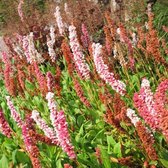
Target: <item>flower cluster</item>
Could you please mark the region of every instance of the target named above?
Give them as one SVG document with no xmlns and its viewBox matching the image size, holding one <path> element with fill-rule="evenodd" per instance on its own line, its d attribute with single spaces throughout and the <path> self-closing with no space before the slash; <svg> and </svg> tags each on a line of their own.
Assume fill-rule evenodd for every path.
<svg viewBox="0 0 168 168">
<path fill-rule="evenodd" d="M 156 151 L 154 147 L 154 143 L 155 141 L 153 136 L 151 132 L 143 125 L 141 121 L 139 121 L 138 123 L 137 121 L 136 128 L 138 135 L 140 138 L 142 142 L 142 144 L 148 156 L 151 160 L 158 160 L 158 157 Z"/>
<path fill-rule="evenodd" d="M 57 139 L 56 134 L 52 128 L 47 125 L 45 121 L 41 118 L 39 112 L 35 110 L 33 110 L 32 113 L 31 117 L 36 123 L 39 127 L 39 128 L 43 130 L 45 135 L 49 138 L 51 139 L 54 144 L 58 144 L 58 140 Z"/>
<path fill-rule="evenodd" d="M 69 9 L 68 3 L 65 3 L 64 6 L 64 10 L 68 18 L 71 17 L 72 17 L 72 15 Z"/>
<path fill-rule="evenodd" d="M 102 47 L 98 42 L 97 44 L 93 43 L 92 46 L 93 55 L 94 61 L 96 68 L 97 71 L 101 78 L 113 88 L 111 89 L 115 89 L 114 90 L 122 95 L 124 95 L 126 91 L 126 86 L 122 81 L 118 80 L 116 80 L 113 73 L 111 72 L 109 72 L 108 66 L 104 64 L 104 62 L 101 55 L 102 55 Z"/>
<path fill-rule="evenodd" d="M 154 102 L 153 93 L 152 93 L 150 88 L 150 84 L 148 80 L 144 78 L 142 81 L 141 88 L 139 94 L 137 93 L 134 94 L 134 98 L 133 98 L 135 106 L 138 110 L 141 116 L 150 127 L 155 130 L 156 128 L 157 130 L 159 121 L 158 123 L 157 111 L 155 111 L 154 106 Z"/>
<path fill-rule="evenodd" d="M 151 56 L 152 54 L 152 56 L 156 62 L 157 63 L 162 63 L 162 64 L 167 66 L 168 65 L 166 61 L 162 56 L 160 50 L 160 43 L 157 32 L 154 28 L 153 24 L 154 14 L 150 12 L 149 14 L 148 12 L 148 24 L 149 30 L 145 37 L 146 41 L 146 50 L 148 55 Z"/>
<path fill-rule="evenodd" d="M 119 33 L 121 41 L 127 44 L 129 53 L 132 57 L 133 54 L 133 50 L 132 43 L 128 36 L 126 32 L 126 30 L 122 24 L 120 24 L 119 29 Z"/>
<path fill-rule="evenodd" d="M 29 51 L 29 36 L 27 35 L 28 36 L 23 36 L 22 41 L 22 45 L 24 52 L 25 55 L 28 63 L 31 63 L 32 62 L 31 57 Z"/>
<path fill-rule="evenodd" d="M 6 96 L 7 103 L 9 110 L 10 108 L 12 118 L 13 118 L 19 127 L 22 127 L 23 123 L 23 122 L 19 114 L 16 110 L 10 98 L 10 96 Z"/>
<path fill-rule="evenodd" d="M 16 93 L 14 81 L 13 72 L 12 64 L 11 64 L 9 56 L 6 52 L 2 52 L 2 61 L 3 61 L 5 65 L 4 72 L 5 86 L 10 95 L 13 95 L 13 97 Z"/>
<path fill-rule="evenodd" d="M 104 117 L 105 121 L 109 124 L 116 128 L 120 133 L 123 133 L 124 131 L 125 130 L 121 127 L 120 122 L 118 119 L 116 119 L 112 111 L 108 108 L 107 107 L 106 113 Z"/>
<path fill-rule="evenodd" d="M 57 66 L 56 70 L 56 74 L 54 78 L 55 79 L 55 83 L 56 95 L 60 97 L 61 95 L 61 89 L 62 91 L 61 84 L 61 74 L 62 74 L 61 70 L 59 66 Z"/>
<path fill-rule="evenodd" d="M 47 72 L 46 79 L 47 77 L 47 85 L 48 91 L 51 91 L 52 92 L 55 84 L 54 77 L 51 72 Z"/>
<path fill-rule="evenodd" d="M 54 50 L 55 38 L 55 32 L 54 34 L 55 30 L 53 26 L 51 26 L 50 29 L 50 39 L 48 36 L 47 41 L 47 43 L 49 55 L 51 58 L 52 62 L 55 62 L 56 58 L 56 54 Z"/>
<path fill-rule="evenodd" d="M 136 114 L 135 111 L 129 108 L 127 110 L 127 117 L 131 120 L 132 124 L 136 127 L 137 123 L 141 120 L 140 119 Z"/>
<path fill-rule="evenodd" d="M 72 75 L 74 69 L 72 59 L 73 61 L 73 54 L 72 54 L 69 46 L 66 42 L 65 40 L 64 40 L 61 45 L 61 48 L 64 56 L 67 63 L 68 69 L 69 74 Z"/>
<path fill-rule="evenodd" d="M 26 77 L 26 76 L 23 69 L 22 65 L 18 64 L 17 67 L 18 75 L 17 75 L 18 77 L 18 81 L 23 91 L 24 89 L 25 91 L 25 82 L 24 84 Z"/>
<path fill-rule="evenodd" d="M 70 136 L 68 131 L 68 127 L 65 116 L 63 111 L 58 112 L 57 109 L 56 104 L 54 100 L 54 94 L 52 92 L 48 92 L 46 98 L 48 102 L 48 106 L 50 110 L 50 119 L 55 130 L 58 141 L 63 150 L 67 153 L 71 160 L 76 158 L 76 155 L 74 151 L 74 147 L 72 145 L 70 141 Z"/>
<path fill-rule="evenodd" d="M 70 46 L 72 50 L 73 54 L 74 61 L 77 69 L 80 73 L 84 79 L 86 79 L 90 78 L 90 70 L 88 65 L 85 60 L 84 55 L 81 50 L 81 49 L 77 36 L 76 27 L 72 25 L 70 26 L 69 27 L 69 32 Z"/>
<path fill-rule="evenodd" d="M 64 168 L 73 168 L 70 164 L 66 163 L 65 165 L 64 163 Z"/>
<path fill-rule="evenodd" d="M 27 115 L 24 124 L 23 122 L 22 129 L 22 134 L 25 146 L 28 153 L 32 162 L 33 166 L 33 168 L 41 168 L 41 166 L 38 156 L 39 158 L 39 150 L 37 146 L 36 145 L 36 141 L 35 137 L 32 137 L 30 133 L 32 131 L 33 127 L 32 122 L 33 124 L 33 120 L 28 116 Z"/>
<path fill-rule="evenodd" d="M 50 110 L 51 113 L 57 114 L 57 107 L 56 103 L 54 99 L 54 93 L 50 92 L 48 92 L 46 96 L 47 102 L 48 102 L 48 106 Z M 51 120 L 52 122 L 52 117 Z"/>
<path fill-rule="evenodd" d="M 117 159 L 119 164 L 122 165 L 130 167 L 133 167 L 133 162 L 132 164 L 133 160 L 132 162 L 132 157 L 130 156 L 126 157 L 120 158 Z"/>
<path fill-rule="evenodd" d="M 148 157 L 152 160 L 157 160 L 158 158 L 157 153 L 156 155 L 156 151 L 153 146 L 154 144 L 154 138 L 152 134 L 149 129 L 144 126 L 140 120 L 140 118 L 136 115 L 134 110 L 130 109 L 127 109 L 127 115 L 136 128 L 138 135 L 140 138 L 142 142 L 142 144 L 145 150 L 148 155 Z"/>
<path fill-rule="evenodd" d="M 88 48 L 90 41 L 90 39 L 88 31 L 86 26 L 84 25 L 86 24 L 82 24 L 82 34 L 81 39 L 82 43 L 85 48 Z"/>
<path fill-rule="evenodd" d="M 87 107 L 91 107 L 91 105 L 89 101 L 87 99 L 84 94 L 84 92 L 81 86 L 80 85 L 80 84 L 77 79 L 73 79 L 74 87 L 77 94 L 77 95 L 83 104 Z"/>
<path fill-rule="evenodd" d="M 53 124 L 55 128 L 57 134 L 58 140 L 60 143 L 60 145 L 65 152 L 67 153 L 70 158 L 71 159 L 75 159 L 76 157 L 76 155 L 74 151 L 74 147 L 72 145 L 70 141 L 70 136 L 68 131 L 68 127 L 65 116 L 63 111 L 61 111 L 57 113 L 57 116 L 53 116 L 54 118 L 54 122 Z"/>
<path fill-rule="evenodd" d="M 60 7 L 58 6 L 57 5 L 56 10 L 54 14 L 56 19 L 57 25 L 58 26 L 60 35 L 63 35 L 65 32 L 65 26 L 62 20 L 61 14 L 60 11 Z"/>
<path fill-rule="evenodd" d="M 2 110 L 0 108 L 0 130 L 3 134 L 9 138 L 11 137 L 12 131 L 7 121 L 6 121 Z"/>
<path fill-rule="evenodd" d="M 34 43 L 33 36 L 34 38 L 33 32 L 30 32 L 29 36 L 28 37 L 28 46 L 30 62 L 31 63 L 35 62 L 40 63 L 44 62 L 44 59 L 41 55 L 36 49 Z M 25 47 L 26 49 L 26 46 Z"/>
<path fill-rule="evenodd" d="M 166 106 L 168 103 L 168 99 L 166 94 L 168 89 L 168 81 L 167 79 L 163 81 L 159 84 L 159 85 L 154 96 L 155 103 L 154 108 L 158 113 L 158 116 L 157 117 L 159 121 L 159 127 L 162 131 L 165 137 L 167 142 L 168 142 L 168 116 L 167 118 L 168 114 L 168 108 L 167 110 Z"/>
<path fill-rule="evenodd" d="M 127 46 L 129 52 L 129 56 L 128 54 L 130 68 L 133 69 L 134 67 L 135 59 L 134 61 L 133 54 L 133 47 L 132 43 L 127 34 L 126 30 L 122 24 L 120 24 L 119 29 L 119 33 L 121 42 L 124 42 Z"/>
<path fill-rule="evenodd" d="M 24 5 L 24 0 L 20 0 L 19 2 L 18 9 L 18 13 L 22 22 L 24 21 L 23 13 L 22 8 L 23 3 Z"/>
<path fill-rule="evenodd" d="M 37 81 L 38 82 L 41 93 L 44 94 L 47 92 L 47 83 L 45 78 L 39 68 L 37 62 L 34 62 L 34 67 L 36 75 Z"/>
<path fill-rule="evenodd" d="M 106 40 L 105 38 L 106 42 L 105 40 L 106 46 L 105 44 L 106 48 L 106 49 L 108 53 L 108 55 L 111 55 L 112 51 L 113 44 L 113 40 L 111 36 L 111 33 L 108 27 L 109 26 L 104 26 L 103 30 L 104 29 L 105 36 L 106 34 Z"/>
</svg>

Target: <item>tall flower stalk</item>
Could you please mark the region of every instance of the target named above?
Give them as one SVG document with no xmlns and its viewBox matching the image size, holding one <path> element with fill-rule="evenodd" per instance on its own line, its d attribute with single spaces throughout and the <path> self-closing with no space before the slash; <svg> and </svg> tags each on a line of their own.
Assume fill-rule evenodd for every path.
<svg viewBox="0 0 168 168">
<path fill-rule="evenodd" d="M 44 62 L 44 59 L 38 51 L 36 50 L 33 37 L 34 37 L 33 32 L 30 32 L 29 36 L 28 37 L 28 46 L 29 56 L 30 60 L 29 60 L 31 64 L 34 62 L 40 63 Z"/>
<path fill-rule="evenodd" d="M 40 153 L 38 148 L 36 144 L 37 142 L 35 138 L 31 136 L 31 132 L 33 129 L 33 124 L 32 126 L 33 121 L 34 120 L 29 117 L 31 116 L 26 116 L 25 120 L 21 128 L 22 128 L 22 134 L 25 146 L 28 153 L 30 157 L 33 167 L 34 168 L 42 168 L 39 158 L 38 158 Z"/>
<path fill-rule="evenodd" d="M 113 73 L 111 72 L 109 72 L 109 68 L 108 67 L 104 62 L 102 56 L 102 46 L 98 43 L 93 43 L 92 46 L 93 57 L 95 66 L 96 66 L 96 69 L 101 78 L 113 88 L 111 89 L 113 89 L 121 95 L 123 96 L 125 94 L 126 90 L 126 86 L 122 81 L 118 80 L 116 80 Z"/>
<path fill-rule="evenodd" d="M 54 77 L 50 71 L 46 73 L 48 74 L 46 76 L 47 84 L 48 91 L 52 91 L 51 92 L 54 90 L 55 82 Z"/>
<path fill-rule="evenodd" d="M 151 128 L 155 130 L 156 129 L 158 128 L 158 121 L 157 112 L 154 108 L 154 104 L 155 104 L 153 96 L 153 94 L 150 88 L 150 84 L 148 80 L 144 78 L 142 81 L 141 88 L 139 94 L 137 93 L 134 94 L 134 98 L 133 98 L 135 106 L 138 110 L 140 114 L 140 115 Z"/>
<path fill-rule="evenodd" d="M 48 126 L 44 119 L 41 118 L 39 112 L 35 110 L 33 110 L 32 113 L 31 117 L 36 123 L 39 127 L 39 128 L 43 130 L 45 135 L 49 138 L 51 139 L 54 144 L 58 144 L 58 140 L 57 139 L 56 134 L 52 128 Z"/>
<path fill-rule="evenodd" d="M 70 141 L 70 136 L 68 131 L 68 127 L 65 116 L 63 111 L 58 112 L 56 103 L 54 99 L 54 94 L 52 92 L 48 92 L 48 95 L 47 93 L 46 98 L 48 102 L 48 106 L 50 110 L 50 119 L 55 130 L 58 140 L 58 141 L 60 145 L 64 151 L 65 152 L 66 152 L 70 159 L 75 159 L 76 157 L 76 155 L 74 151 L 74 148 Z"/>
<path fill-rule="evenodd" d="M 85 24 L 82 24 L 82 33 L 81 40 L 83 44 L 83 46 L 87 49 L 89 47 L 90 39 L 89 34 L 87 28 Z"/>
<path fill-rule="evenodd" d="M 69 32 L 70 46 L 73 53 L 73 57 L 74 59 L 75 65 L 77 69 L 84 79 L 89 79 L 90 77 L 90 70 L 88 65 L 85 60 L 84 54 L 82 52 L 77 36 L 76 27 L 72 25 L 70 26 L 69 27 Z"/>
<path fill-rule="evenodd" d="M 11 62 L 10 61 L 9 55 L 5 52 L 2 52 L 2 60 L 5 66 L 4 69 L 3 73 L 4 71 L 4 78 L 5 86 L 10 95 L 15 96 L 16 94 L 14 79 L 14 74 Z"/>
<path fill-rule="evenodd" d="M 154 145 L 155 141 L 153 136 L 150 130 L 144 126 L 140 120 L 140 118 L 136 115 L 134 110 L 130 109 L 127 109 L 127 116 L 128 116 L 135 127 L 137 131 L 139 137 L 142 143 L 143 148 L 145 149 L 146 153 L 148 156 L 150 160 L 157 160 L 158 158 L 156 151 L 154 147 Z"/>
<path fill-rule="evenodd" d="M 60 7 L 58 6 L 57 5 L 54 15 L 56 19 L 57 27 L 58 25 L 60 35 L 63 35 L 65 32 L 65 24 L 63 22 L 60 11 Z"/>
<path fill-rule="evenodd" d="M 168 114 L 168 109 L 166 107 L 168 104 L 168 98 L 166 94 L 167 94 L 168 88 L 168 79 L 167 79 L 163 81 L 162 81 L 157 88 L 156 92 L 154 96 L 155 103 L 154 108 L 158 113 L 158 117 L 157 117 L 159 121 L 159 127 L 163 133 L 164 137 L 165 136 L 167 143 L 168 141 L 168 116 L 167 118 Z"/>
<path fill-rule="evenodd" d="M 137 123 L 141 120 L 140 119 L 135 112 L 135 111 L 129 108 L 127 110 L 127 117 L 130 119 L 132 124 L 136 127 Z"/>
<path fill-rule="evenodd" d="M 47 83 L 46 79 L 43 75 L 39 68 L 37 63 L 35 61 L 34 63 L 34 67 L 36 75 L 37 81 L 38 82 L 41 93 L 44 94 L 47 92 Z"/>
<path fill-rule="evenodd" d="M 53 121 L 53 125 L 55 129 L 57 134 L 58 140 L 60 143 L 60 145 L 64 151 L 65 152 L 66 152 L 70 159 L 76 159 L 76 154 L 75 154 L 73 145 L 71 143 L 70 136 L 68 131 L 68 127 L 64 113 L 64 111 L 59 111 L 56 116 L 53 114 L 50 115 L 52 116 L 54 120 Z"/>
<path fill-rule="evenodd" d="M 22 22 L 24 21 L 24 17 L 22 7 L 24 3 L 24 0 L 20 0 L 19 2 L 18 9 L 18 13 Z"/>
<path fill-rule="evenodd" d="M 0 108 L 0 130 L 6 137 L 10 138 L 12 134 L 12 131 L 8 123 L 5 118 L 2 110 Z"/>
<path fill-rule="evenodd" d="M 51 58 L 52 62 L 55 62 L 56 58 L 56 54 L 54 50 L 55 38 L 55 32 L 54 34 L 55 30 L 53 26 L 50 26 L 50 39 L 48 36 L 47 41 L 47 43 L 49 55 Z"/>
<path fill-rule="evenodd" d="M 6 96 L 7 103 L 8 107 L 9 108 L 11 112 L 11 116 L 20 128 L 21 126 L 22 128 L 23 122 L 21 118 L 20 115 L 16 110 L 14 106 L 12 100 L 11 102 L 10 96 Z"/>
</svg>

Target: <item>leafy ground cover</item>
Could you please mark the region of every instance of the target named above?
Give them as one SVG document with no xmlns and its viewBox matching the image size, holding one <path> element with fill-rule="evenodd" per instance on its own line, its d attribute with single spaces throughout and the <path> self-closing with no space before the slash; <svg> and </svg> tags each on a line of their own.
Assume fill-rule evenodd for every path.
<svg viewBox="0 0 168 168">
<path fill-rule="evenodd" d="M 112 19 L 109 10 L 103 11 L 98 5 L 88 1 L 61 3 L 54 10 L 49 21 L 44 21 L 35 20 L 40 16 L 35 14 L 33 20 L 24 10 L 24 2 L 20 1 L 17 8 L 20 19 L 20 31 L 4 36 L 4 40 L 10 51 L 9 53 L 2 52 L 0 67 L 0 133 L 0 168 L 17 167 L 38 168 L 42 167 L 47 168 L 70 168 L 74 167 L 81 168 L 143 168 L 168 167 L 168 119 L 168 56 L 167 39 L 168 29 L 166 23 L 166 14 L 157 15 L 157 6 L 152 13 L 149 9 L 145 17 L 132 26 L 124 22 L 119 22 Z"/>
</svg>

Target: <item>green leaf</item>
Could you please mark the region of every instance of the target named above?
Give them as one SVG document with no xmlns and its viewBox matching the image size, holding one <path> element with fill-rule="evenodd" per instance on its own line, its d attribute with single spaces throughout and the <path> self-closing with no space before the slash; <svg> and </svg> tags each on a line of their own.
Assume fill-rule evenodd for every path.
<svg viewBox="0 0 168 168">
<path fill-rule="evenodd" d="M 5 139 L 5 142 L 3 143 L 1 147 L 3 147 L 1 148 L 5 150 L 6 149 L 10 151 L 11 151 L 15 150 L 17 146 L 16 145 L 13 141 L 12 139 Z"/>
<path fill-rule="evenodd" d="M 87 154 L 83 153 L 82 154 L 78 154 L 78 161 L 83 164 L 86 165 L 88 166 L 86 167 L 89 167 L 91 163 L 89 161 Z"/>
<path fill-rule="evenodd" d="M 95 137 L 92 141 L 91 143 L 93 143 L 95 140 L 100 139 L 102 140 L 104 136 L 104 128 L 98 132 Z"/>
<path fill-rule="evenodd" d="M 8 160 L 6 156 L 4 155 L 3 155 L 0 161 L 0 167 L 3 168 L 8 168 Z"/>
<path fill-rule="evenodd" d="M 25 81 L 25 85 L 26 89 L 33 91 L 35 89 L 35 85 L 27 81 Z"/>
<path fill-rule="evenodd" d="M 102 146 L 100 146 L 101 154 L 102 164 L 103 162 L 104 168 L 111 168 L 111 164 L 109 155 L 108 154 L 106 149 Z"/>
<path fill-rule="evenodd" d="M 6 105 L 4 101 L 3 103 L 2 101 L 1 106 L 4 112 L 6 109 Z"/>
<path fill-rule="evenodd" d="M 121 146 L 119 142 L 115 144 L 113 151 L 117 156 L 118 157 L 122 157 L 121 148 Z"/>
<path fill-rule="evenodd" d="M 79 132 L 76 136 L 75 139 L 78 143 L 81 139 L 82 136 L 83 138 L 84 129 L 83 128 L 83 124 L 80 128 Z"/>
<path fill-rule="evenodd" d="M 56 164 L 57 166 L 55 167 L 63 168 L 61 162 L 60 158 L 59 160 L 57 160 Z"/>
<path fill-rule="evenodd" d="M 107 140 L 108 148 L 108 153 L 114 152 L 110 150 L 112 149 L 110 148 L 114 148 L 114 147 L 116 143 L 116 142 L 113 138 L 112 136 L 107 136 Z"/>
<path fill-rule="evenodd" d="M 84 118 L 81 114 L 79 117 L 78 115 L 77 122 L 77 123 L 79 127 L 83 124 L 84 120 Z"/>
<path fill-rule="evenodd" d="M 166 167 L 168 167 L 168 160 L 160 159 L 160 162 Z"/>
<path fill-rule="evenodd" d="M 80 127 L 79 134 L 82 135 L 83 135 L 84 132 L 83 125 Z"/>
<path fill-rule="evenodd" d="M 29 163 L 30 161 L 29 157 L 26 155 L 27 154 L 18 150 L 16 153 L 16 160 L 21 163 Z"/>
<path fill-rule="evenodd" d="M 17 164 L 16 155 L 18 150 L 17 149 L 13 151 L 12 154 L 12 161 L 14 165 Z"/>
<path fill-rule="evenodd" d="M 168 167 L 168 151 L 167 150 L 163 150 L 158 154 L 160 155 L 160 159 L 159 159 L 162 164 L 166 167 Z"/>
</svg>

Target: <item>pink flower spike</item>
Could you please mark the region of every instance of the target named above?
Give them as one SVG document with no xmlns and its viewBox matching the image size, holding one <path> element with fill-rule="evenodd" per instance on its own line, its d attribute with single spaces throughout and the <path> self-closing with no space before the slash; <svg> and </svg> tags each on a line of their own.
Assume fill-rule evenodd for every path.
<svg viewBox="0 0 168 168">
<path fill-rule="evenodd" d="M 65 165 L 64 163 L 64 168 L 73 168 L 70 164 L 66 163 Z"/>
<path fill-rule="evenodd" d="M 50 28 L 50 37 L 51 38 L 47 37 L 47 43 L 49 55 L 51 58 L 52 62 L 55 62 L 56 60 L 56 54 L 54 50 L 55 38 L 55 30 L 54 26 L 51 25 Z"/>
<path fill-rule="evenodd" d="M 165 137 L 167 142 L 168 142 L 168 116 L 167 118 L 168 114 L 168 109 L 166 107 L 168 104 L 168 98 L 166 94 L 167 94 L 168 88 L 168 79 L 167 79 L 163 81 L 162 81 L 157 88 L 156 92 L 154 96 L 155 102 L 154 109 L 157 111 L 158 115 L 159 125 L 159 129 L 163 131 L 162 132 Z"/>
<path fill-rule="evenodd" d="M 21 127 L 23 124 L 23 122 L 19 114 L 16 110 L 10 98 L 10 96 L 6 96 L 7 103 L 9 110 L 10 108 L 11 114 L 12 117 L 19 127 Z"/>
<path fill-rule="evenodd" d="M 50 92 L 48 92 L 46 96 L 46 98 L 48 102 L 48 106 L 50 110 L 50 112 L 52 112 L 56 114 L 57 112 L 57 107 L 56 103 L 54 99 L 54 93 Z"/>
<path fill-rule="evenodd" d="M 27 36 L 23 36 L 22 43 L 22 45 L 24 52 L 25 55 L 28 63 L 31 63 L 32 61 L 32 60 L 30 56 L 29 47 L 29 37 Z"/>
<path fill-rule="evenodd" d="M 121 82 L 123 81 L 117 80 L 116 80 L 113 73 L 111 71 L 110 73 L 108 67 L 104 62 L 102 56 L 102 46 L 98 43 L 93 43 L 92 46 L 93 55 L 94 63 L 96 67 L 96 69 L 101 78 L 112 87 L 112 89 L 119 93 L 119 94 L 123 96 L 124 95 L 126 91 L 126 87 L 125 83 Z"/>
<path fill-rule="evenodd" d="M 50 127 L 49 127 L 45 121 L 46 120 L 43 120 L 40 116 L 39 112 L 35 110 L 33 110 L 32 113 L 31 117 L 36 123 L 39 127 L 39 128 L 43 130 L 45 135 L 52 140 L 53 143 L 57 145 L 59 144 L 57 139 L 55 131 Z"/>
<path fill-rule="evenodd" d="M 28 38 L 28 47 L 30 59 L 30 63 L 32 64 L 33 62 L 42 63 L 44 62 L 44 58 L 42 56 L 36 49 L 34 43 L 34 36 L 33 32 L 30 32 L 29 36 L 27 36 Z"/>
<path fill-rule="evenodd" d="M 86 24 L 82 24 L 82 31 L 83 35 L 81 36 L 81 40 L 82 42 L 84 47 L 87 48 L 88 48 L 90 41 L 90 39 L 88 31 L 86 26 L 84 25 Z"/>
<path fill-rule="evenodd" d="M 68 131 L 68 127 L 64 113 L 64 111 L 61 111 L 56 114 L 58 115 L 56 115 L 52 113 L 50 117 L 54 118 L 53 119 L 53 125 L 57 134 L 58 141 L 60 142 L 60 145 L 64 151 L 65 152 L 66 152 L 70 159 L 75 159 L 76 157 L 76 155 L 74 151 L 74 148 L 71 143 L 70 136 Z"/>
<path fill-rule="evenodd" d="M 75 159 L 76 157 L 76 155 L 74 151 L 74 148 L 70 142 L 70 136 L 68 132 L 68 127 L 65 116 L 63 111 L 57 112 L 56 101 L 55 103 L 54 97 L 54 93 L 50 92 L 47 93 L 46 98 L 48 102 L 48 106 L 50 110 L 50 119 L 54 128 L 59 143 L 62 148 L 67 154 L 70 158 L 71 159 Z"/>
<path fill-rule="evenodd" d="M 139 94 L 137 93 L 134 94 L 134 98 L 133 98 L 135 106 L 138 110 L 140 114 L 140 115 L 150 127 L 154 130 L 158 128 L 158 122 L 159 124 L 157 111 L 155 111 L 154 106 L 155 102 L 154 101 L 153 94 L 150 88 L 150 82 L 146 79 L 144 78 L 142 81 L 141 88 Z"/>
<path fill-rule="evenodd" d="M 65 32 L 65 24 L 63 22 L 60 11 L 60 7 L 58 6 L 57 5 L 54 15 L 56 19 L 57 24 L 59 31 L 60 35 L 63 35 Z"/>
<path fill-rule="evenodd" d="M 6 52 L 2 52 L 2 60 L 4 64 L 10 64 L 10 60 L 8 54 Z"/>
<path fill-rule="evenodd" d="M 69 27 L 69 32 L 70 46 L 73 53 L 73 57 L 77 71 L 79 71 L 83 78 L 85 79 L 89 79 L 90 77 L 90 70 L 88 64 L 87 64 L 83 53 L 82 52 L 77 36 L 76 27 L 72 25 L 70 26 Z"/>
<path fill-rule="evenodd" d="M 6 121 L 2 110 L 0 108 L 0 131 L 2 131 L 2 132 L 6 137 L 10 138 L 12 133 L 12 131 L 7 121 Z"/>
<path fill-rule="evenodd" d="M 129 108 L 127 110 L 127 114 L 126 114 L 129 119 L 130 119 L 132 123 L 136 128 L 137 123 L 141 120 L 140 119 L 136 114 L 135 111 Z"/>
<path fill-rule="evenodd" d="M 160 108 L 165 108 L 165 105 L 168 104 L 168 98 L 166 96 L 166 91 L 168 91 L 168 79 L 167 79 L 163 81 L 162 81 L 157 88 L 156 92 L 154 96 L 155 100 L 157 103 L 158 105 L 159 103 Z"/>
<path fill-rule="evenodd" d="M 48 91 L 51 91 L 52 92 L 55 84 L 54 77 L 51 72 L 47 72 L 46 79 L 47 77 L 47 85 Z"/>
<path fill-rule="evenodd" d="M 22 8 L 23 3 L 24 5 L 24 0 L 20 0 L 19 2 L 18 9 L 18 13 L 22 22 L 24 21 L 23 13 Z"/>
<path fill-rule="evenodd" d="M 47 39 L 47 43 L 49 55 L 51 58 L 52 62 L 55 62 L 56 60 L 56 54 L 54 50 L 52 40 L 51 41 L 48 37 Z"/>
</svg>

